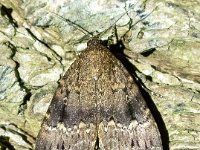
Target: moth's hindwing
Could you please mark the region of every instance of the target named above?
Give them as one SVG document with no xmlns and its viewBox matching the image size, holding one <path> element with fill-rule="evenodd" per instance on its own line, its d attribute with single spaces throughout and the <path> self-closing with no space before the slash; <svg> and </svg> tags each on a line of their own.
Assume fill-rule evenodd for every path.
<svg viewBox="0 0 200 150">
<path fill-rule="evenodd" d="M 55 93 L 44 120 L 36 142 L 36 150 L 116 150 L 162 150 L 162 144 L 160 134 L 156 124 L 137 86 L 132 78 L 122 64 L 113 56 L 109 50 L 95 40 L 91 40 L 87 48 L 71 66 L 62 79 Z"/>
</svg>

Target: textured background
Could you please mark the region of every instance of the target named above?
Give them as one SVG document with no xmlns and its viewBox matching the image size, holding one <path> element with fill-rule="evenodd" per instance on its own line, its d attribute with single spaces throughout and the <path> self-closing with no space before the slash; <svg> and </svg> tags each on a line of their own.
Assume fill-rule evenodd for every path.
<svg viewBox="0 0 200 150">
<path fill-rule="evenodd" d="M 59 80 L 76 57 L 86 47 L 86 43 L 91 36 L 85 30 L 95 35 L 116 24 L 119 38 L 126 34 L 124 43 L 127 49 L 126 54 L 130 56 L 130 60 L 138 70 L 135 72 L 152 94 L 150 95 L 162 117 L 169 135 L 169 145 L 171 150 L 179 150 L 184 149 L 193 150 L 200 149 L 200 83 L 200 38 L 200 2 L 197 0 L 190 1 L 178 0 L 146 0 L 142 1 L 134 0 L 98 0 L 94 1 L 86 0 L 78 0 L 74 1 L 66 0 L 0 0 L 0 9 L 1 13 L 0 18 L 0 147 L 3 148 L 22 150 L 32 149 L 42 120 Z M 113 29 L 101 35 L 102 39 L 115 39 Z M 69 20 L 62 19 L 59 15 L 65 18 Z"/>
</svg>

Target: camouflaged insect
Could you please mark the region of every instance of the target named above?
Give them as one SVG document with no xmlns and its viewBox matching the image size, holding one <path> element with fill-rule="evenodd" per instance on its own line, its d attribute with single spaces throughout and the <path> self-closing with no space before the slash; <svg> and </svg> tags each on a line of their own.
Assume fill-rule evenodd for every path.
<svg viewBox="0 0 200 150">
<path fill-rule="evenodd" d="M 62 79 L 55 93 L 43 122 L 42 126 L 37 138 L 36 145 L 36 150 L 163 150 L 162 146 L 161 137 L 155 121 L 142 96 L 136 84 L 131 76 L 121 63 L 106 47 L 101 44 L 101 41 L 93 39 L 88 42 L 86 50 L 79 55 L 79 56 L 71 66 Z"/>
</svg>

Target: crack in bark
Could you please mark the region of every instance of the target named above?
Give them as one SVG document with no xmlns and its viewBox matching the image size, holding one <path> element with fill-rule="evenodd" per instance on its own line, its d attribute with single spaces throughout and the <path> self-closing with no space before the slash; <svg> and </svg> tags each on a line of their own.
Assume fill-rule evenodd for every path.
<svg viewBox="0 0 200 150">
<path fill-rule="evenodd" d="M 60 62 L 62 70 L 64 71 L 64 66 L 62 62 L 63 58 L 55 51 L 47 44 L 49 43 L 46 43 L 38 38 L 29 28 L 25 28 L 27 31 L 33 38 L 34 39 L 38 41 L 45 46 L 54 54 L 55 54 L 56 58 L 55 56 L 56 60 L 58 60 Z M 41 55 L 46 57 L 48 61 L 51 61 L 51 58 L 46 54 L 40 52 Z M 63 75 L 60 75 L 60 79 L 61 77 Z"/>
<path fill-rule="evenodd" d="M 11 56 L 10 54 L 11 61 L 12 59 L 15 62 L 16 66 L 14 69 L 15 75 L 16 78 L 18 82 L 21 89 L 26 92 L 26 94 L 23 99 L 23 101 L 20 105 L 19 109 L 18 110 L 18 114 L 24 114 L 24 112 L 26 108 L 27 101 L 29 101 L 31 96 L 32 96 L 31 89 L 30 89 L 26 87 L 24 82 L 22 78 L 20 77 L 20 73 L 18 69 L 19 69 L 20 65 L 20 63 L 15 60 L 14 59 L 14 57 L 16 53 L 17 49 L 15 45 L 14 46 L 11 42 L 7 42 L 5 43 L 12 52 Z"/>
</svg>

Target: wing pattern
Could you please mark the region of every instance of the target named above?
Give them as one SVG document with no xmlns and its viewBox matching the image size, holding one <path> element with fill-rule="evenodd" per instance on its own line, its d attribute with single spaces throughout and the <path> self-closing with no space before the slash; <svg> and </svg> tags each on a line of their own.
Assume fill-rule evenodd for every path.
<svg viewBox="0 0 200 150">
<path fill-rule="evenodd" d="M 94 39 L 89 42 L 87 48 L 71 66 L 62 79 L 55 93 L 44 120 L 36 141 L 36 150 L 163 150 L 159 131 L 150 111 L 147 106 L 137 86 L 132 78 L 120 62 L 111 54 L 107 48 L 102 45 L 99 41 Z"/>
</svg>

